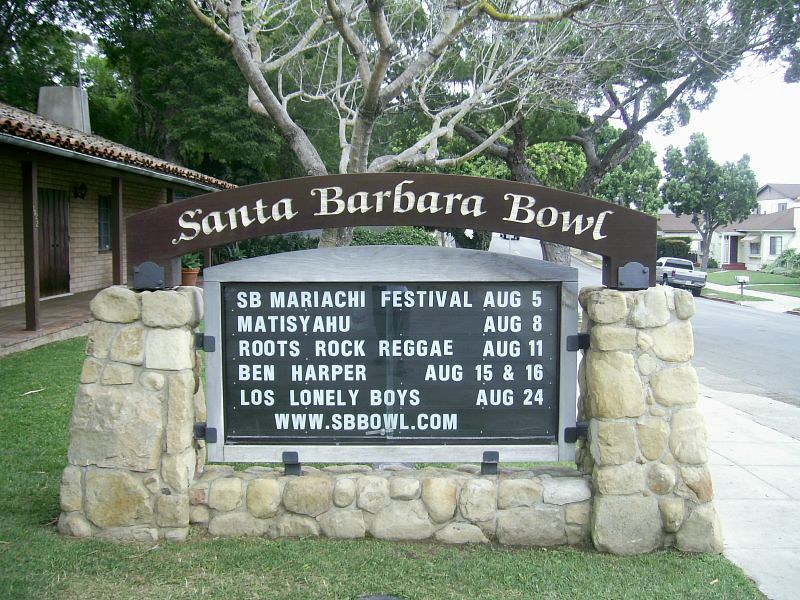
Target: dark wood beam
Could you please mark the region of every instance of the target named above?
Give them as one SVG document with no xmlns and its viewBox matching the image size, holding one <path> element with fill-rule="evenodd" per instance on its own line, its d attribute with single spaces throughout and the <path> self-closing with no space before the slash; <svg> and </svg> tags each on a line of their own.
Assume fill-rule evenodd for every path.
<svg viewBox="0 0 800 600">
<path fill-rule="evenodd" d="M 123 196 L 122 181 L 120 177 L 113 177 L 112 182 L 111 207 L 111 239 L 112 261 L 113 285 L 122 285 L 124 282 L 124 266 L 122 248 L 123 216 Z"/>
<path fill-rule="evenodd" d="M 21 164 L 22 172 L 23 217 L 24 270 L 25 290 L 25 300 L 26 330 L 34 331 L 40 329 L 40 293 L 39 270 L 40 261 L 39 252 L 38 180 L 38 173 L 36 163 L 24 160 Z"/>
</svg>

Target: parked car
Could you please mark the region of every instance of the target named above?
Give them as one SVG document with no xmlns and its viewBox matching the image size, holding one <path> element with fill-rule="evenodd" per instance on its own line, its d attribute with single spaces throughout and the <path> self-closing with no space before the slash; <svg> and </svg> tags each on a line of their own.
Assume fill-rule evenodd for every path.
<svg viewBox="0 0 800 600">
<path fill-rule="evenodd" d="M 707 273 L 699 270 L 695 270 L 692 262 L 684 259 L 669 257 L 661 257 L 656 262 L 657 281 L 662 284 L 688 289 L 695 296 L 699 296 L 703 287 L 706 285 L 707 277 Z"/>
</svg>

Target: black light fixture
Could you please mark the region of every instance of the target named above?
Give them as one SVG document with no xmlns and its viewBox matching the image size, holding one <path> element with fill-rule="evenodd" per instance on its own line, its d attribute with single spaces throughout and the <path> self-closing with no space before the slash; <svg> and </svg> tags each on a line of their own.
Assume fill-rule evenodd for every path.
<svg viewBox="0 0 800 600">
<path fill-rule="evenodd" d="M 85 182 L 80 182 L 82 183 L 75 184 L 73 190 L 73 197 L 81 200 L 85 199 L 88 191 L 88 188 Z"/>
</svg>

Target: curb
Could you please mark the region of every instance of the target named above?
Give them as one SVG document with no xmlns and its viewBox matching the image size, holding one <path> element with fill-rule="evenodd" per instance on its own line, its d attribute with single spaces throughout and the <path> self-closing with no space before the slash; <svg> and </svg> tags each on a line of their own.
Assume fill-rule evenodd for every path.
<svg viewBox="0 0 800 600">
<path fill-rule="evenodd" d="M 703 299 L 712 301 L 725 303 L 737 305 L 745 307 L 749 307 L 745 305 L 738 301 L 721 298 L 717 298 L 704 296 L 699 296 Z"/>
<path fill-rule="evenodd" d="M 570 257 L 582 263 L 587 266 L 598 269 L 602 269 L 602 261 L 599 265 L 590 260 L 580 256 L 577 254 L 573 254 L 571 253 Z"/>
</svg>

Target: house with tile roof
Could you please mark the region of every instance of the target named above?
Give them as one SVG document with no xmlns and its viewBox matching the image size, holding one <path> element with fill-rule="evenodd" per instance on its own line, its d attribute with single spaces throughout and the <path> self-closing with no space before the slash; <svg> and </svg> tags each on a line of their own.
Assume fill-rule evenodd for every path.
<svg viewBox="0 0 800 600">
<path fill-rule="evenodd" d="M 85 107 L 85 91 L 72 88 L 59 88 L 54 95 L 64 97 L 71 108 L 55 105 L 59 110 L 41 109 L 38 115 L 0 102 L 0 282 L 0 307 L 26 303 L 26 328 L 37 330 L 39 303 L 42 298 L 97 289 L 114 284 L 126 284 L 128 277 L 124 220 L 131 214 L 182 198 L 235 187 L 231 184 L 91 134 L 87 114 L 81 114 L 81 103 Z"/>
</svg>

